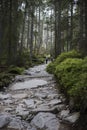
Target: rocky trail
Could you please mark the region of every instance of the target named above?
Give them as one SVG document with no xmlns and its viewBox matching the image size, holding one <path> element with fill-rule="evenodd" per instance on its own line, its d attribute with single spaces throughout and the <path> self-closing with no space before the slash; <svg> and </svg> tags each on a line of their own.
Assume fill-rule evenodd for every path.
<svg viewBox="0 0 87 130">
<path fill-rule="evenodd" d="M 56 82 L 54 77 L 52 76 L 54 75 L 49 74 L 45 71 L 46 65 L 47 64 L 43 65 L 36 66 L 27 70 L 21 75 L 16 76 L 14 81 L 5 91 L 1 91 L 0 94 L 0 130 L 72 130 L 73 127 L 75 122 L 76 122 L 79 117 L 79 112 L 70 113 L 70 111 L 68 106 L 66 103 L 66 99 L 63 94 L 62 94 L 58 91 Z"/>
</svg>

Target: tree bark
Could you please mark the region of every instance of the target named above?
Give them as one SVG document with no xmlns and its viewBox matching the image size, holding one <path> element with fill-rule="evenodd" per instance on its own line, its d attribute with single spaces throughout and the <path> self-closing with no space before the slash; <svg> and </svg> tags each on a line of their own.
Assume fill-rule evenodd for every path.
<svg viewBox="0 0 87 130">
<path fill-rule="evenodd" d="M 57 57 L 61 52 L 61 0 L 60 0 L 56 2 L 55 5 L 55 57 Z"/>
<path fill-rule="evenodd" d="M 70 29 L 70 41 L 71 39 L 70 44 L 70 50 L 72 50 L 73 46 L 73 0 L 71 0 L 71 18 L 70 22 L 71 20 L 70 24 L 71 22 Z"/>
<path fill-rule="evenodd" d="M 32 63 L 32 59 L 33 49 L 33 33 L 34 21 L 34 15 L 33 17 L 34 13 L 34 9 L 32 5 L 31 7 L 32 14 L 31 17 L 31 35 L 30 48 L 30 60 Z"/>
</svg>

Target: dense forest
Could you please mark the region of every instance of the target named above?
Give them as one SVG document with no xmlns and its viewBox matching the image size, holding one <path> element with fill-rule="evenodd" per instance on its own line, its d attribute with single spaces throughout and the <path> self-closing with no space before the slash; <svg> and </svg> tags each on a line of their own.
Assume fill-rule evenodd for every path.
<svg viewBox="0 0 87 130">
<path fill-rule="evenodd" d="M 32 108 L 32 106 L 39 108 L 37 104 L 42 105 L 40 111 L 46 113 L 51 111 L 50 115 L 57 114 L 50 118 L 48 113 L 47 117 L 47 122 L 43 116 L 37 117 L 36 126 L 36 128 L 32 127 L 31 129 L 53 129 L 59 127 L 59 123 L 55 126 L 55 120 L 58 116 L 58 123 L 60 118 L 61 122 L 63 119 L 62 111 L 64 116 L 68 115 L 69 121 L 73 122 L 68 130 L 87 130 L 87 0 L 0 0 L 0 112 L 4 111 L 5 114 L 4 108 L 6 108 L 6 112 L 9 113 L 13 112 L 13 114 L 18 116 L 17 119 L 18 120 L 23 118 L 23 123 L 25 119 L 29 124 L 31 121 L 38 112 L 32 113 Z M 45 82 L 49 84 L 44 84 L 41 89 L 41 85 L 35 89 L 30 89 L 18 90 L 14 90 L 22 84 L 22 87 L 25 87 L 26 79 L 28 83 L 28 87 L 33 87 L 32 84 L 36 85 L 36 81 Z M 0 113 L 0 128 L 4 129 L 3 126 L 7 126 L 9 122 L 7 122 L 8 118 L 2 117 L 2 113 Z M 44 67 L 42 64 L 39 69 L 35 70 L 33 66 L 44 63 L 46 69 L 44 72 Z M 56 108 L 58 105 L 65 106 L 61 110 Z M 16 86 L 13 90 L 9 89 L 9 85 Z M 46 59 L 50 59 L 50 63 L 46 65 Z M 12 125 L 19 126 L 16 120 L 16 123 L 12 122 Z M 26 120 L 23 114 L 28 112 Z M 62 130 L 69 128 L 65 126 L 62 126 Z M 34 72 L 30 71 L 30 67 L 33 67 Z M 25 104 L 29 104 L 28 105 L 27 109 L 24 108 Z M 48 110 L 49 102 L 49 98 L 50 97 L 50 107 Z M 47 71 L 52 74 L 50 78 L 49 74 L 46 72 Z M 11 94 L 14 98 L 7 97 Z M 45 128 L 44 122 L 46 122 L 47 128 Z M 2 125 L 5 120 L 6 118 L 6 124 Z M 51 108 L 53 103 L 55 108 Z M 31 110 L 28 108 L 30 104 Z M 16 83 L 20 84 L 17 87 Z M 47 101 L 47 104 L 44 104 L 44 102 Z M 17 112 L 14 114 L 13 110 Z M 61 112 L 61 116 L 59 119 L 59 116 Z M 9 119 L 12 120 L 13 116 Z M 41 128 L 37 127 L 38 124 Z M 53 80 L 53 74 L 55 77 Z M 55 89 L 56 93 L 52 89 Z M 64 125 L 67 125 L 66 121 Z M 59 91 L 57 93 L 56 89 Z M 56 99 L 54 96 L 56 94 Z M 21 127 L 17 129 L 22 129 Z M 62 101 L 62 104 L 59 102 Z M 21 116 L 18 114 L 21 113 Z M 40 72 L 42 69 L 42 73 Z M 19 78 L 15 76 L 19 76 Z"/>
<path fill-rule="evenodd" d="M 20 65 L 26 56 L 32 61 L 32 59 L 33 55 L 44 54 L 44 53 L 49 54 L 49 53 L 55 57 L 57 57 L 60 53 L 74 49 L 78 49 L 83 52 L 86 56 L 86 50 L 87 44 L 86 46 L 87 28 L 87 4 L 86 0 L 35 0 L 16 0 L 18 1 L 10 0 L 1 0 L 0 3 L 0 61 L 1 67 L 3 64 L 6 65 L 16 64 Z"/>
<path fill-rule="evenodd" d="M 61 85 L 64 86 L 62 91 L 67 91 L 68 96 L 73 97 L 74 97 L 74 101 L 76 102 L 76 109 L 78 110 L 81 106 L 85 104 L 85 105 L 86 106 L 81 108 L 85 111 L 87 111 L 87 57 L 86 59 L 87 53 L 87 1 L 85 0 L 0 0 L 0 70 L 1 72 L 7 68 L 10 67 L 15 66 L 22 67 L 28 67 L 33 64 L 36 64 L 36 62 L 42 63 L 47 54 L 48 55 L 49 55 L 55 59 L 56 58 L 58 59 L 48 66 L 48 70 L 49 72 L 51 68 L 52 73 L 54 73 L 59 80 Z M 10 70 L 8 71 L 12 71 L 14 70 Z M 0 83 L 2 85 L 1 80 Z M 3 77 L 1 74 L 0 76 Z M 19 68 L 18 71 L 20 71 Z M 72 86 L 71 88 L 69 87 Z"/>
</svg>

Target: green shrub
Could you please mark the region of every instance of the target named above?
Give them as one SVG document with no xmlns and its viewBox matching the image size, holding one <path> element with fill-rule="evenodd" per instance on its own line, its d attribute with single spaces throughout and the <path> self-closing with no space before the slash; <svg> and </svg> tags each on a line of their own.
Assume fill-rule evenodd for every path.
<svg viewBox="0 0 87 130">
<path fill-rule="evenodd" d="M 24 70 L 24 68 L 13 66 L 11 66 L 10 68 L 9 66 L 8 73 L 17 74 L 22 74 L 22 73 Z"/>
<path fill-rule="evenodd" d="M 0 74 L 0 88 L 8 86 L 11 82 L 13 77 L 13 75 L 8 73 L 3 72 L 1 73 Z"/>
<path fill-rule="evenodd" d="M 65 60 L 58 65 L 56 67 L 55 76 L 56 74 L 57 78 L 61 80 L 61 84 L 63 84 L 65 88 L 71 87 L 74 83 L 75 82 L 77 81 L 77 78 L 81 71 L 82 59 L 78 59 L 72 58 L 74 59 L 70 58 L 72 59 L 69 58 Z"/>
<path fill-rule="evenodd" d="M 54 62 L 53 62 L 49 63 L 49 64 L 46 69 L 48 71 L 46 72 L 53 73 L 55 72 L 55 66 Z"/>
<path fill-rule="evenodd" d="M 80 108 L 82 104 L 85 99 L 87 99 L 87 66 L 86 59 L 82 59 L 84 60 L 81 59 L 69 58 L 65 60 L 58 65 L 57 64 L 55 74 L 59 80 L 59 82 L 63 88 L 65 92 L 66 92 L 69 97 L 73 97 L 75 104 L 75 106 L 79 108 L 79 106 Z"/>
<path fill-rule="evenodd" d="M 55 62 L 50 63 L 47 67 L 47 71 L 50 73 L 54 73 L 55 70 L 57 65 L 64 61 L 65 59 L 70 58 L 81 58 L 82 57 L 80 53 L 75 50 L 73 50 L 71 51 L 62 53 L 58 56 L 56 60 L 53 61 Z"/>
<path fill-rule="evenodd" d="M 81 58 L 82 56 L 78 51 L 74 50 L 71 51 L 62 53 L 60 53 L 62 54 L 58 56 L 55 62 L 57 63 L 55 64 L 58 64 L 65 60 L 65 59 L 70 58 Z"/>
<path fill-rule="evenodd" d="M 81 54 L 77 53 L 79 52 L 72 51 L 67 53 L 62 53 L 54 62 L 49 64 L 47 67 L 47 71 L 55 74 L 57 78 L 60 85 L 60 89 L 62 89 L 68 96 L 69 97 L 71 98 L 72 97 L 75 103 L 75 108 L 82 109 L 80 108 L 85 109 L 83 108 L 87 109 L 87 57 L 86 57 L 83 59 L 81 59 Z"/>
<path fill-rule="evenodd" d="M 13 77 L 17 74 L 22 74 L 22 73 L 24 70 L 24 68 L 17 67 L 13 65 L 11 65 L 5 72 L 1 72 L 0 75 L 0 88 L 5 87 L 7 87 L 12 81 Z"/>
<path fill-rule="evenodd" d="M 32 63 L 35 65 L 44 63 L 45 59 L 44 57 L 39 55 L 40 56 L 34 55 L 33 55 L 32 59 Z"/>
</svg>

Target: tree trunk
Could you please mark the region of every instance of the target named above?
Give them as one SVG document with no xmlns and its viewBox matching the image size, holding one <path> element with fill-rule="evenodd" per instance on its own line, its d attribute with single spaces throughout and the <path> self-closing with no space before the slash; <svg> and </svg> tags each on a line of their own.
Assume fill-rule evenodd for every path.
<svg viewBox="0 0 87 130">
<path fill-rule="evenodd" d="M 8 46 L 8 61 L 7 61 L 9 65 L 12 61 L 12 53 L 11 55 L 12 42 L 11 35 L 12 37 L 12 0 L 10 0 L 9 3 L 9 39 L 8 43 L 9 41 Z"/>
<path fill-rule="evenodd" d="M 24 34 L 25 26 L 26 14 L 26 8 L 25 6 L 25 10 L 23 18 L 22 28 L 22 32 L 20 33 L 22 33 L 21 37 L 20 50 L 20 56 L 23 50 L 23 44 Z"/>
<path fill-rule="evenodd" d="M 3 13 L 2 9 L 2 5 L 3 1 L 1 0 L 0 3 L 0 58 L 2 54 L 2 48 L 3 50 L 2 45 L 2 32 L 3 34 L 2 29 L 3 31 L 2 26 L 2 11 Z"/>
<path fill-rule="evenodd" d="M 71 18 L 70 22 L 71 20 L 70 24 L 71 22 L 70 29 L 70 41 L 71 39 L 70 44 L 70 50 L 72 50 L 73 46 L 73 0 L 71 0 Z"/>
<path fill-rule="evenodd" d="M 60 0 L 56 2 L 55 5 L 55 57 L 57 57 L 61 52 L 61 0 Z"/>
<path fill-rule="evenodd" d="M 28 25 L 27 38 L 27 48 L 29 48 L 30 36 L 30 16 L 29 12 L 30 14 L 29 10 L 29 6 L 28 9 Z"/>
<path fill-rule="evenodd" d="M 67 8 L 67 28 L 66 32 L 67 36 L 66 45 L 66 50 L 68 53 L 69 47 L 69 15 L 68 14 L 69 8 Z"/>
<path fill-rule="evenodd" d="M 85 0 L 85 36 L 87 40 L 87 0 Z"/>
<path fill-rule="evenodd" d="M 33 17 L 34 13 L 34 10 L 32 5 L 31 9 L 32 13 L 31 18 L 31 35 L 30 48 L 30 60 L 32 63 L 32 59 L 33 49 L 33 33 L 34 21 L 34 15 Z"/>
</svg>

